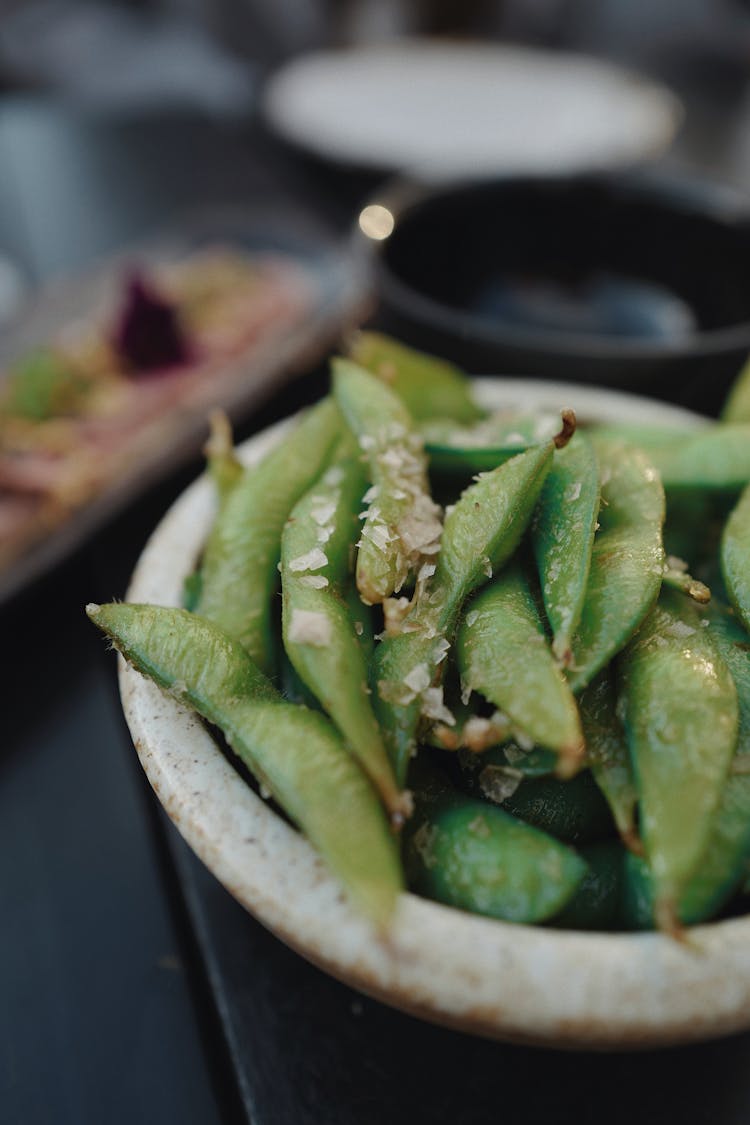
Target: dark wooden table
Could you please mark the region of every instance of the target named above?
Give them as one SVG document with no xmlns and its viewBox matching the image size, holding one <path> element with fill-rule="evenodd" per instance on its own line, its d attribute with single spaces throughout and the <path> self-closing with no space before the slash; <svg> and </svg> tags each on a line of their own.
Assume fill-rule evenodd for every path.
<svg viewBox="0 0 750 1125">
<path fill-rule="evenodd" d="M 680 1051 L 607 1057 L 526 1050 L 476 1040 L 416 1022 L 338 985 L 287 950 L 248 916 L 194 858 L 161 814 L 137 764 L 120 712 L 112 659 L 81 613 L 84 603 L 120 596 L 149 529 L 200 467 L 197 461 L 156 487 L 60 567 L 1 611 L 3 736 L 0 746 L 0 1121 L 5 1125 L 118 1125 L 250 1122 L 254 1125 L 397 1125 L 569 1122 L 739 1125 L 750 1120 L 750 1035 Z M 33 281 L 82 264 L 197 204 L 273 199 L 313 213 L 341 232 L 369 184 L 294 160 L 252 127 L 241 134 L 181 116 L 112 122 L 79 119 L 45 102 L 0 101 L 0 251 L 13 255 Z M 718 167 L 737 184 L 750 184 L 745 123 L 700 113 L 671 163 Z M 246 423 L 242 437 L 320 393 L 325 375 L 313 371 Z"/>
</svg>

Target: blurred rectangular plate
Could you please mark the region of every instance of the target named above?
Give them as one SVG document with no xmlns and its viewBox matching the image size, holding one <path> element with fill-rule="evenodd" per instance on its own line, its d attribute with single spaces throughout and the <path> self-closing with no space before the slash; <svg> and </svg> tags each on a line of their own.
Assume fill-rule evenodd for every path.
<svg viewBox="0 0 750 1125">
<path fill-rule="evenodd" d="M 65 327 L 79 320 L 106 321 L 122 291 L 122 276 L 134 268 L 146 270 L 178 260 L 194 252 L 214 246 L 249 253 L 284 255 L 305 274 L 310 286 L 310 301 L 289 319 L 283 319 L 266 334 L 210 374 L 210 378 L 189 393 L 175 409 L 147 421 L 127 449 L 127 463 L 120 452 L 105 469 L 98 491 L 11 561 L 0 574 L 0 604 L 70 554 L 89 536 L 153 483 L 197 454 L 207 435 L 207 413 L 214 406 L 222 407 L 235 421 L 245 416 L 299 371 L 317 362 L 336 342 L 344 331 L 362 318 L 369 304 L 365 271 L 354 257 L 317 225 L 293 213 L 268 208 L 243 210 L 222 208 L 190 214 L 153 237 L 127 247 L 77 277 L 55 281 L 42 288 L 4 333 L 0 345 L 0 371 L 28 351 L 50 342 Z"/>
</svg>

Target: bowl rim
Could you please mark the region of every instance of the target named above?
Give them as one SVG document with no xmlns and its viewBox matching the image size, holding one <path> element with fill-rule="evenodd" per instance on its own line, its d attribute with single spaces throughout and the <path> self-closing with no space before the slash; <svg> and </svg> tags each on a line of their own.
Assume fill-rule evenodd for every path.
<svg viewBox="0 0 750 1125">
<path fill-rule="evenodd" d="M 533 352 L 541 356 L 558 356 L 604 362 L 624 361 L 651 363 L 669 359 L 713 356 L 744 349 L 750 352 L 750 318 L 717 328 L 697 331 L 679 342 L 665 340 L 659 342 L 622 337 L 611 338 L 580 333 L 527 329 L 509 324 L 497 324 L 426 295 L 403 280 L 385 264 L 384 251 L 402 221 L 422 205 L 457 192 L 489 190 L 523 182 L 548 187 L 554 184 L 596 184 L 673 206 L 677 210 L 698 212 L 714 221 L 750 231 L 750 196 L 733 186 L 693 174 L 688 178 L 662 170 L 637 169 L 617 174 L 608 170 L 555 175 L 511 174 L 473 179 L 463 177 L 433 184 L 406 177 L 391 179 L 374 191 L 360 210 L 373 205 L 385 207 L 394 216 L 393 232 L 379 241 L 365 235 L 356 220 L 350 237 L 356 254 L 361 255 L 374 272 L 381 296 L 393 308 L 414 317 L 422 327 L 447 331 L 461 338 Z"/>
<path fill-rule="evenodd" d="M 281 940 L 334 977 L 405 1012 L 475 1034 L 528 1044 L 605 1050 L 652 1047 L 709 1039 L 750 1026 L 750 916 L 694 927 L 687 945 L 655 933 L 627 934 L 582 933 L 508 923 L 469 914 L 404 893 L 400 897 L 391 932 L 384 941 L 355 910 L 310 845 L 249 787 L 196 716 L 120 660 L 120 688 L 124 711 L 141 763 L 163 807 L 187 842 L 228 891 Z M 204 474 L 173 504 L 151 536 L 134 571 L 127 600 L 179 606 L 183 578 L 193 567 L 214 513 L 212 486 Z M 532 409 L 572 405 L 595 419 L 643 420 L 667 424 L 705 426 L 710 421 L 674 406 L 606 389 L 533 380 L 484 378 L 475 383 L 477 397 L 487 406 L 506 404 Z M 292 424 L 289 418 L 250 439 L 239 449 L 246 464 L 256 462 Z"/>
</svg>

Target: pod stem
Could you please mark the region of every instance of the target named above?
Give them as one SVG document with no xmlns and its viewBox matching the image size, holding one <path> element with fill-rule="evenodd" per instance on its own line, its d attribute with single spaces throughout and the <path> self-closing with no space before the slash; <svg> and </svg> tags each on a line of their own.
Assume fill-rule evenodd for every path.
<svg viewBox="0 0 750 1125">
<path fill-rule="evenodd" d="M 685 928 L 678 916 L 674 897 L 658 897 L 654 906 L 654 920 L 659 931 L 682 944 L 688 944 Z"/>
<path fill-rule="evenodd" d="M 226 457 L 234 454 L 232 427 L 227 414 L 219 408 L 211 409 L 209 416 L 210 433 L 203 448 L 204 456 L 209 459 L 215 457 Z"/>
<path fill-rule="evenodd" d="M 556 777 L 562 780 L 569 780 L 576 775 L 585 764 L 585 744 L 581 741 L 561 748 L 558 754 L 555 772 Z"/>
<path fill-rule="evenodd" d="M 562 427 L 559 433 L 554 436 L 553 441 L 556 449 L 560 450 L 566 446 L 576 431 L 577 425 L 577 421 L 575 411 L 569 408 L 566 408 L 561 411 Z"/>
<path fill-rule="evenodd" d="M 711 599 L 711 592 L 708 586 L 702 582 L 693 578 L 687 571 L 682 561 L 669 557 L 666 563 L 662 581 L 666 585 L 686 595 L 699 604 L 708 604 Z"/>
<path fill-rule="evenodd" d="M 645 849 L 642 838 L 635 826 L 632 825 L 619 828 L 619 833 L 623 844 L 631 853 L 641 858 L 645 856 Z"/>
<path fill-rule="evenodd" d="M 568 636 L 559 635 L 553 638 L 552 647 L 552 651 L 555 658 L 560 667 L 564 669 L 572 666 L 573 662 L 573 653 Z"/>
<path fill-rule="evenodd" d="M 413 797 L 410 790 L 402 790 L 399 794 L 398 802 L 389 807 L 389 819 L 392 830 L 395 834 L 399 834 L 404 825 L 413 813 L 414 807 Z"/>
</svg>

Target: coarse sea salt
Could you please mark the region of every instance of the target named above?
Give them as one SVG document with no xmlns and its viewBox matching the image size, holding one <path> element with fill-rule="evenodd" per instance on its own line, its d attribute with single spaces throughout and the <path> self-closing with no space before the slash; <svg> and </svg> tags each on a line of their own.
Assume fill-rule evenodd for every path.
<svg viewBox="0 0 750 1125">
<path fill-rule="evenodd" d="M 314 522 L 321 527 L 329 524 L 336 511 L 336 501 L 330 500 L 311 510 L 311 516 Z"/>
<path fill-rule="evenodd" d="M 695 634 L 696 629 L 684 622 L 676 620 L 664 627 L 664 633 L 677 639 L 683 639 Z"/>
<path fill-rule="evenodd" d="M 431 678 L 426 663 L 420 663 L 415 666 L 404 676 L 403 681 L 406 686 L 416 694 L 419 694 L 429 687 Z"/>
<path fill-rule="evenodd" d="M 456 721 L 454 716 L 444 703 L 442 686 L 429 687 L 422 692 L 422 714 L 426 717 L 444 723 L 449 726 L 454 726 Z"/>
<path fill-rule="evenodd" d="M 324 551 L 319 547 L 314 547 L 308 552 L 289 561 L 289 569 L 293 572 L 312 571 L 320 569 L 328 564 L 328 559 Z"/>
<path fill-rule="evenodd" d="M 327 470 L 323 477 L 323 482 L 330 487 L 335 487 L 340 484 L 341 484 L 345 476 L 343 468 L 340 466 L 333 466 Z"/>
<path fill-rule="evenodd" d="M 498 804 L 506 800 L 516 792 L 523 778 L 521 771 L 513 771 L 488 764 L 482 771 L 479 778 L 480 788 L 485 797 Z"/>
<path fill-rule="evenodd" d="M 329 619 L 322 613 L 295 608 L 292 613 L 288 631 L 288 640 L 293 643 L 306 644 L 316 647 L 325 647 L 329 645 L 331 640 L 331 627 Z"/>
</svg>

